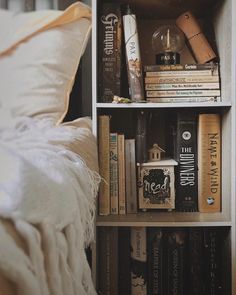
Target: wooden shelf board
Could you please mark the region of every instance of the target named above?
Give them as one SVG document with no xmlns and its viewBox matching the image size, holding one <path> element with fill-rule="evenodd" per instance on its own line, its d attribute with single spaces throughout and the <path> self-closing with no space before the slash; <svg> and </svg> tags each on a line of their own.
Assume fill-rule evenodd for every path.
<svg viewBox="0 0 236 295">
<path fill-rule="evenodd" d="M 131 103 L 127 104 L 119 103 L 121 104 L 109 103 L 96 103 L 96 107 L 99 108 L 112 108 L 114 109 L 119 108 L 117 109 L 124 108 L 153 108 L 187 108 L 191 107 L 195 108 L 202 107 L 206 108 L 211 107 L 213 108 L 218 107 L 226 107 L 228 108 L 232 106 L 231 102 L 214 102 L 208 103 L 210 102 L 201 103 L 203 102 L 198 103 L 192 102 L 188 102 L 184 103 Z"/>
<path fill-rule="evenodd" d="M 143 212 L 135 214 L 117 215 L 97 216 L 96 225 L 99 226 L 150 226 L 177 227 L 202 226 L 231 226 L 231 222 L 226 216 L 221 213 L 207 213 L 191 212 L 187 213 L 177 212 Z"/>
</svg>

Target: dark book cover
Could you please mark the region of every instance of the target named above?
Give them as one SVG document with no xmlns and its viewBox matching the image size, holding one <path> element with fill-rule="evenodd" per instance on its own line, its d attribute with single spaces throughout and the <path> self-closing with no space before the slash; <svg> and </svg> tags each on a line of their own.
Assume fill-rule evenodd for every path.
<svg viewBox="0 0 236 295">
<path fill-rule="evenodd" d="M 147 232 L 147 254 L 148 252 L 147 259 L 147 277 L 148 295 L 162 295 L 164 291 L 163 284 L 163 230 L 160 228 L 149 228 Z"/>
<path fill-rule="evenodd" d="M 203 228 L 204 251 L 204 268 L 205 290 L 204 294 L 209 295 L 223 295 L 222 274 L 221 272 L 222 268 L 222 256 L 221 233 L 220 229 L 214 228 L 215 227 Z"/>
<path fill-rule="evenodd" d="M 147 154 L 148 156 L 147 147 L 147 127 L 148 117 L 148 113 L 147 111 L 139 110 L 137 112 L 137 118 L 136 137 L 136 157 L 137 163 L 143 164 L 141 163 L 147 162 Z"/>
<path fill-rule="evenodd" d="M 111 294 L 118 295 L 118 227 L 100 227 L 98 234 L 98 294 L 103 295 L 107 295 Z"/>
<path fill-rule="evenodd" d="M 201 228 L 195 227 L 197 228 L 189 228 L 188 245 L 188 257 L 187 261 L 188 267 L 188 274 L 187 278 L 188 290 L 189 294 L 196 295 L 200 295 L 204 294 L 204 268 L 203 245 L 203 233 Z"/>
<path fill-rule="evenodd" d="M 119 291 L 119 295 L 128 294 L 126 295 L 131 294 L 131 268 L 130 247 L 130 228 L 128 227 L 120 227 L 118 232 L 119 236 L 118 257 L 118 261 L 119 267 L 118 265 L 119 272 L 118 279 Z"/>
<path fill-rule="evenodd" d="M 100 102 L 112 102 L 114 94 L 115 95 L 121 96 L 121 84 L 122 62 L 122 23 L 121 12 L 119 3 L 113 3 L 103 3 L 98 18 L 98 96 Z"/>
<path fill-rule="evenodd" d="M 178 162 L 178 166 L 176 168 L 176 211 L 183 211 L 192 212 L 198 210 L 198 173 L 197 144 L 197 115 L 191 112 L 186 113 L 180 113 L 177 115 L 176 136 L 176 142 L 175 149 L 176 153 L 175 157 Z"/>
<path fill-rule="evenodd" d="M 167 295 L 184 295 L 186 288 L 185 283 L 186 285 L 186 262 L 187 238 L 187 234 L 185 229 L 177 229 L 169 231 L 168 230 L 166 239 L 167 247 L 167 251 L 166 255 L 167 259 L 166 265 L 167 263 Z"/>
</svg>

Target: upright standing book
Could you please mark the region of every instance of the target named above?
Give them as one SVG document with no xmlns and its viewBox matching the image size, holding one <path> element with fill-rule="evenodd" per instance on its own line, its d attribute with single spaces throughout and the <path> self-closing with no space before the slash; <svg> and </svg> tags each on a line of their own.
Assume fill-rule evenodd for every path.
<svg viewBox="0 0 236 295">
<path fill-rule="evenodd" d="M 198 168 L 197 155 L 197 118 L 196 114 L 192 112 L 186 113 L 179 113 L 177 116 L 176 141 L 176 159 L 178 162 L 178 166 L 176 166 L 176 209 L 179 211 L 188 211 L 190 212 L 197 211 L 198 207 L 198 179 L 197 172 Z"/>
<path fill-rule="evenodd" d="M 131 227 L 131 295 L 147 295 L 147 258 L 146 237 L 146 228 L 144 227 Z"/>
<path fill-rule="evenodd" d="M 199 198 L 198 196 L 199 212 L 220 212 L 221 208 L 221 119 L 219 114 L 199 114 L 198 133 L 198 169 L 199 167 L 198 176 L 198 190 Z"/>
<path fill-rule="evenodd" d="M 109 151 L 110 139 L 110 117 L 106 115 L 101 115 L 103 116 L 99 116 L 98 123 L 98 143 L 99 165 L 99 171 L 102 178 L 99 189 L 98 206 L 99 204 L 99 214 L 102 215 L 109 215 L 110 213 L 110 155 Z"/>
<path fill-rule="evenodd" d="M 126 196 L 125 171 L 125 141 L 124 134 L 118 134 L 118 171 L 119 193 L 119 214 L 126 214 Z"/>
<path fill-rule="evenodd" d="M 112 102 L 114 94 L 115 95 L 121 96 L 121 79 L 122 57 L 122 23 L 120 7 L 119 3 L 112 2 L 114 3 L 103 3 L 102 5 L 101 12 L 98 19 L 99 31 L 99 40 L 101 41 L 98 45 L 98 72 L 98 88 L 99 98 L 101 102 Z"/>
<path fill-rule="evenodd" d="M 110 194 L 111 210 L 111 214 L 118 214 L 119 209 L 118 206 L 118 195 L 119 191 L 118 188 L 119 183 L 118 178 L 118 134 L 116 133 L 110 133 Z"/>
</svg>

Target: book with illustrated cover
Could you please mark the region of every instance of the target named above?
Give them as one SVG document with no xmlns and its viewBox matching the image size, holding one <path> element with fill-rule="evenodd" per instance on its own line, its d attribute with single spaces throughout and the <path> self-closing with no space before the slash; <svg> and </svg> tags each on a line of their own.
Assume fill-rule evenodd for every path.
<svg viewBox="0 0 236 295">
<path fill-rule="evenodd" d="M 110 194 L 111 210 L 111 214 L 118 214 L 119 210 L 118 205 L 118 191 L 119 193 L 118 185 L 119 187 L 118 178 L 118 134 L 116 133 L 110 133 Z"/>
<path fill-rule="evenodd" d="M 126 194 L 126 203 L 127 213 L 137 213 L 138 209 L 137 198 L 137 182 L 136 169 L 135 148 L 135 139 L 125 139 L 125 164 Z"/>
<path fill-rule="evenodd" d="M 193 212 L 198 210 L 198 170 L 197 147 L 197 116 L 194 112 L 182 113 L 177 114 L 176 135 L 176 142 L 175 147 L 176 153 L 175 158 L 178 163 L 176 167 L 175 173 L 176 181 L 176 211 L 182 211 Z"/>
<path fill-rule="evenodd" d="M 98 96 L 100 102 L 113 102 L 113 96 L 116 95 L 121 96 L 121 87 L 122 59 L 122 34 L 123 30 L 122 27 L 122 23 L 121 12 L 119 3 L 113 3 L 103 3 L 98 18 L 98 31 L 100 43 L 99 41 L 98 46 Z"/>
<path fill-rule="evenodd" d="M 146 228 L 144 227 L 131 227 L 131 241 L 130 239 L 131 251 L 131 294 L 146 295 L 147 295 L 147 257 L 146 232 Z"/>
<path fill-rule="evenodd" d="M 98 144 L 99 166 L 99 172 L 102 178 L 99 189 L 98 204 L 99 215 L 109 215 L 110 213 L 110 155 L 109 151 L 110 143 L 110 117 L 106 115 L 103 115 L 98 117 Z"/>
<path fill-rule="evenodd" d="M 200 114 L 198 122 L 198 197 L 199 212 L 221 212 L 221 119 L 220 114 Z"/>
<path fill-rule="evenodd" d="M 164 274 L 163 267 L 164 269 L 163 240 L 163 230 L 160 228 L 148 228 L 147 235 L 147 248 L 148 252 L 147 259 L 147 271 L 148 283 L 147 281 L 148 289 L 148 295 L 161 295 L 164 293 L 163 278 Z"/>
</svg>

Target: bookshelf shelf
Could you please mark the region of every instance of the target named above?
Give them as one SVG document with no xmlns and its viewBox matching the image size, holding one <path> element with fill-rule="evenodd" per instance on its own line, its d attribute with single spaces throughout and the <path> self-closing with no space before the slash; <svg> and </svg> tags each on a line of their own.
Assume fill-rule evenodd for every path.
<svg viewBox="0 0 236 295">
<path fill-rule="evenodd" d="M 236 57 L 236 2 L 232 0 L 197 0 L 181 1 L 171 0 L 167 1 L 163 0 L 158 1 L 154 0 L 92 0 L 93 23 L 92 28 L 92 94 L 93 100 L 92 107 L 93 131 L 95 136 L 99 135 L 99 120 L 102 116 L 107 117 L 110 132 L 107 137 L 114 133 L 121 134 L 128 140 L 135 140 L 136 148 L 137 136 L 138 115 L 145 113 L 149 115 L 145 129 L 148 129 L 147 150 L 156 142 L 166 151 L 167 156 L 173 159 L 176 155 L 174 152 L 177 135 L 177 127 L 179 123 L 176 119 L 179 114 L 194 113 L 199 118 L 201 114 L 211 113 L 220 116 L 221 148 L 221 190 L 221 207 L 220 212 L 214 213 L 186 212 L 178 212 L 177 207 L 172 211 L 151 211 L 128 214 L 121 214 L 99 215 L 98 209 L 95 223 L 97 238 L 97 242 L 93 249 L 92 269 L 94 281 L 99 285 L 99 280 L 101 271 L 100 267 L 101 241 L 100 234 L 113 229 L 117 230 L 134 227 L 159 228 L 171 228 L 175 230 L 179 228 L 200 228 L 204 230 L 210 228 L 222 229 L 222 251 L 223 261 L 222 265 L 223 295 L 236 295 L 236 184 L 235 180 L 236 168 Z M 188 10 L 192 11 L 203 26 L 209 41 L 213 44 L 219 58 L 219 75 L 221 99 L 217 102 L 197 102 L 153 103 L 149 102 L 139 103 L 106 103 L 100 94 L 100 87 L 104 80 L 111 80 L 109 75 L 104 79 L 101 70 L 101 58 L 99 54 L 100 46 L 101 11 L 104 3 L 117 4 L 123 5 L 130 4 L 137 17 L 142 65 L 155 65 L 155 59 L 150 42 L 152 34 L 158 26 L 165 24 L 173 24 L 178 16 Z M 185 48 L 181 54 L 182 64 L 196 63 L 190 51 Z M 146 79 L 145 83 L 168 84 L 168 80 L 164 82 L 155 82 L 158 80 Z M 169 85 L 156 86 L 152 87 L 148 85 L 149 89 L 168 89 Z M 151 99 L 154 93 L 148 94 L 150 101 L 159 101 L 155 98 Z M 109 143 L 105 142 L 107 146 L 106 152 L 107 156 L 110 151 Z M 121 93 L 116 95 L 127 97 L 127 92 Z M 119 294 L 115 292 L 103 292 L 109 294 Z M 197 135 L 199 136 L 199 125 L 197 125 Z M 202 79 L 200 83 L 209 83 Z M 179 85 L 180 89 L 185 89 L 183 85 Z M 172 89 L 177 89 L 175 84 Z M 191 80 L 185 79 L 185 83 Z M 107 157 L 107 163 L 111 159 Z M 137 149 L 135 153 L 137 158 Z M 213 88 L 212 84 L 209 88 Z"/>
<path fill-rule="evenodd" d="M 203 214 L 196 212 L 181 213 L 179 212 L 156 212 L 152 213 L 141 212 L 137 214 L 116 215 L 102 216 L 97 216 L 96 226 L 144 226 L 151 227 L 155 226 L 164 227 L 182 227 L 201 226 L 199 227 L 208 226 L 231 226 L 232 224 L 230 220 L 229 221 L 227 217 L 220 213 L 208 214 L 205 213 Z"/>
<path fill-rule="evenodd" d="M 222 102 L 202 103 L 195 103 L 192 102 L 188 103 L 131 103 L 127 104 L 123 103 L 118 104 L 108 103 L 97 103 L 95 107 L 103 109 L 102 108 L 107 109 L 105 108 L 120 109 L 124 109 L 135 108 L 142 109 L 169 108 L 218 108 L 216 107 L 225 108 L 230 108 L 232 104 L 231 102 Z"/>
</svg>

